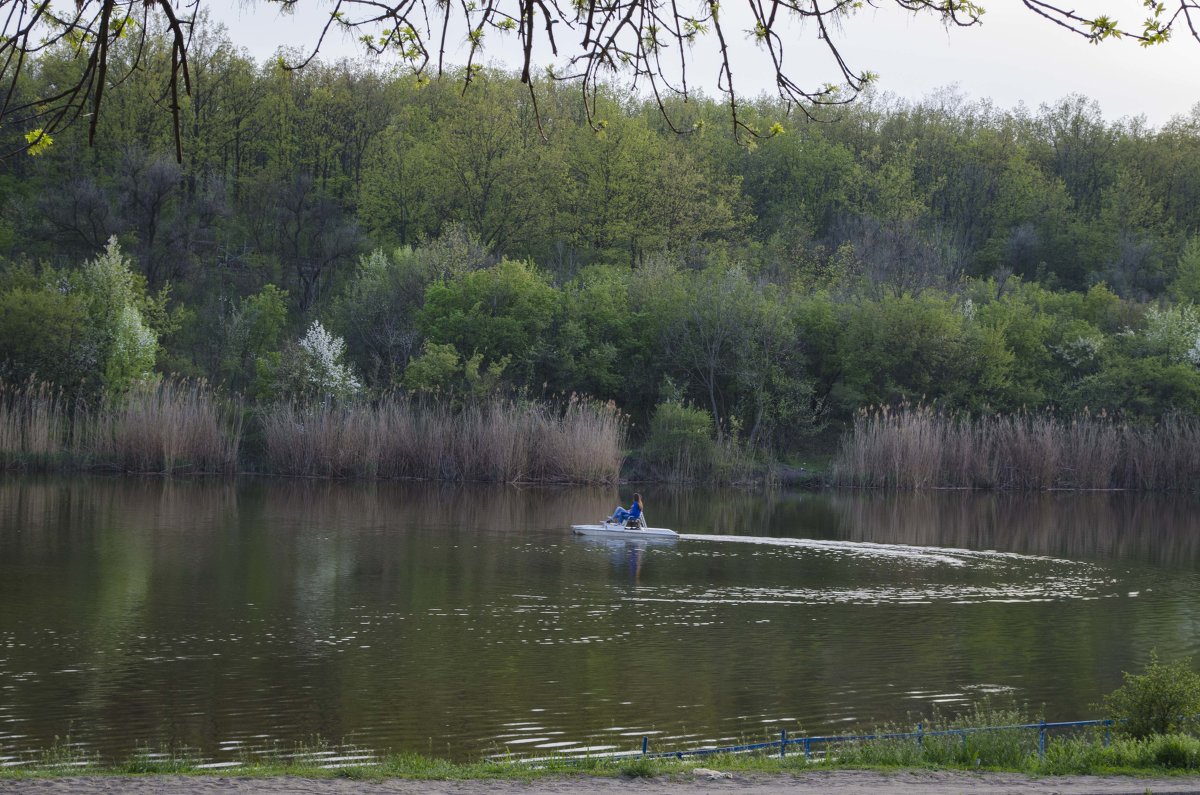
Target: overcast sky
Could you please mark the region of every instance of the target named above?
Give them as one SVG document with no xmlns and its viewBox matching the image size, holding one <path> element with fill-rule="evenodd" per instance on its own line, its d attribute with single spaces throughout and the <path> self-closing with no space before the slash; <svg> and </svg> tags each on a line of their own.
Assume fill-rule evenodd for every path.
<svg viewBox="0 0 1200 795">
<path fill-rule="evenodd" d="M 970 99 L 989 98 L 1000 107 L 1011 108 L 1022 102 L 1031 108 L 1076 92 L 1097 99 L 1107 119 L 1142 115 L 1157 127 L 1176 115 L 1187 115 L 1200 101 L 1200 45 L 1181 27 L 1174 41 L 1147 49 L 1128 41 L 1108 41 L 1094 46 L 1025 9 L 1017 0 L 983 0 L 987 10 L 982 26 L 946 30 L 934 16 L 904 14 L 889 3 L 879 9 L 866 8 L 844 25 L 838 40 L 850 66 L 879 73 L 881 90 L 916 100 L 951 84 Z M 331 4 L 307 0 L 298 13 L 283 18 L 268 4 L 242 0 L 211 0 L 206 7 L 228 27 L 233 40 L 260 60 L 268 58 L 282 45 L 312 46 Z M 810 30 L 783 31 L 793 44 L 787 55 L 806 88 L 837 78 Z M 754 48 L 730 12 L 725 27 L 733 29 L 736 85 L 740 94 L 751 96 L 772 89 L 769 70 L 760 67 Z M 712 53 L 696 50 L 689 81 L 715 93 L 716 67 Z M 1121 24 L 1135 29 L 1143 15 L 1140 2 L 1125 0 L 1106 5 Z M 362 54 L 351 39 L 334 33 L 321 51 L 328 59 Z M 493 43 L 485 53 L 492 62 L 512 68 L 519 66 L 514 38 L 510 44 Z M 1088 13 L 1101 4 L 1090 0 Z M 737 8 L 737 0 L 722 9 Z"/>
</svg>

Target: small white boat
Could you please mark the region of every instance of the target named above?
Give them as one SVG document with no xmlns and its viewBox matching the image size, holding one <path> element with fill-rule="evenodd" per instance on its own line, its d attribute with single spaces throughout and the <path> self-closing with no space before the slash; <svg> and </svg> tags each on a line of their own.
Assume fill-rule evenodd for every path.
<svg viewBox="0 0 1200 795">
<path fill-rule="evenodd" d="M 642 538 L 678 538 L 678 533 L 669 529 L 647 527 L 642 519 L 625 522 L 614 522 L 606 521 L 602 523 L 583 525 L 572 525 L 573 532 L 582 535 L 603 535 L 611 537 Z"/>
</svg>

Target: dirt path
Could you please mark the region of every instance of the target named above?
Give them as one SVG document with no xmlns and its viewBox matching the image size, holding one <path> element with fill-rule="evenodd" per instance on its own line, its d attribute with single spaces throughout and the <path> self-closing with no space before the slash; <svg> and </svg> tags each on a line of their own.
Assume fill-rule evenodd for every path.
<svg viewBox="0 0 1200 795">
<path fill-rule="evenodd" d="M 891 774 L 863 771 L 812 772 L 797 776 L 738 775 L 731 779 L 712 780 L 696 776 L 649 779 L 569 778 L 540 780 L 530 783 L 503 781 L 448 782 L 316 780 L 297 778 L 193 777 L 87 777 L 23 781 L 0 781 L 0 793 L 25 793 L 49 795 L 115 793 L 138 795 L 203 795 L 210 793 L 301 793 L 305 795 L 509 795 L 714 795 L 727 792 L 748 795 L 878 795 L 885 792 L 906 795 L 1009 795 L 1142 795 L 1164 793 L 1200 793 L 1200 777 L 1184 778 L 1065 777 L 1032 778 L 1015 774 L 974 774 L 955 772 L 906 772 Z"/>
</svg>

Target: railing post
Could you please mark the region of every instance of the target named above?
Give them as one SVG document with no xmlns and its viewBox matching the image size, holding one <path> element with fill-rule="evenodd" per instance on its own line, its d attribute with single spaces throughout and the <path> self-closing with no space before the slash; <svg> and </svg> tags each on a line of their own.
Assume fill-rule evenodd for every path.
<svg viewBox="0 0 1200 795">
<path fill-rule="evenodd" d="M 782 729 L 780 736 L 780 758 L 784 758 L 786 754 L 787 738 L 787 733 L 786 729 Z"/>
<path fill-rule="evenodd" d="M 917 742 L 918 746 L 923 746 L 924 733 L 923 728 L 923 722 L 918 722 L 917 727 Z"/>
<path fill-rule="evenodd" d="M 804 751 L 805 759 L 809 760 L 811 756 L 811 739 L 808 737 L 804 737 Z"/>
<path fill-rule="evenodd" d="M 1046 722 L 1043 717 L 1039 730 L 1039 760 L 1043 760 L 1045 755 L 1046 743 Z"/>
<path fill-rule="evenodd" d="M 644 756 L 648 754 L 648 736 L 644 735 L 642 739 L 642 755 Z"/>
</svg>

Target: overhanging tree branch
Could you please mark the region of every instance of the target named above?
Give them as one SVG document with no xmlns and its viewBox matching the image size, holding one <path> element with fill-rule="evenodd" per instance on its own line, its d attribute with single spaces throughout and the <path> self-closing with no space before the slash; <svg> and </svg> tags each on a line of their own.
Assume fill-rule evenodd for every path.
<svg viewBox="0 0 1200 795">
<path fill-rule="evenodd" d="M 536 114 L 535 67 L 546 51 L 559 61 L 550 74 L 554 80 L 579 82 L 588 123 L 600 130 L 595 97 L 605 80 L 626 76 L 635 87 L 647 87 L 673 130 L 687 131 L 670 116 L 671 100 L 689 98 L 689 73 L 703 62 L 693 48 L 711 34 L 717 51 L 716 78 L 728 104 L 733 134 L 742 141 L 773 134 L 746 121 L 733 82 L 734 58 L 727 21 L 735 18 L 715 0 L 692 0 L 691 10 L 680 0 L 563 0 L 452 0 L 332 0 L 332 9 L 309 53 L 283 66 L 301 69 L 315 58 L 333 28 L 353 33 L 368 54 L 394 56 L 422 77 L 430 64 L 429 42 L 437 41 L 436 76 L 448 69 L 447 56 L 457 45 L 467 47 L 466 68 L 459 74 L 465 90 L 480 67 L 478 60 L 491 36 L 515 35 L 520 46 L 520 78 L 529 86 Z M 121 81 L 112 79 L 107 68 L 115 44 L 140 27 L 131 62 L 139 67 L 150 15 L 158 10 L 172 42 L 169 65 L 161 75 L 175 131 L 176 157 L 182 159 L 180 93 L 191 93 L 187 51 L 202 0 L 75 0 L 74 14 L 58 14 L 49 0 L 0 0 L 0 125 L 21 129 L 25 143 L 14 151 L 38 151 L 57 132 L 89 113 L 89 139 L 94 141 L 107 89 Z M 863 0 L 836 0 L 825 6 L 818 0 L 731 0 L 745 5 L 754 28 L 746 33 L 764 52 L 779 96 L 790 107 L 809 115 L 822 106 L 849 103 L 873 78 L 870 72 L 855 70 L 841 54 L 834 24 L 858 12 Z M 1031 12 L 1092 42 L 1125 37 L 1148 47 L 1166 41 L 1178 26 L 1200 41 L 1194 14 L 1200 11 L 1200 0 L 1172 0 L 1172 6 L 1152 0 L 1132 0 L 1145 16 L 1140 25 L 1124 26 L 1105 15 L 1089 16 L 1044 0 L 1019 0 Z M 784 55 L 799 43 L 782 31 L 794 21 L 814 32 L 834 66 L 839 82 L 813 85 L 788 64 Z M 80 64 L 72 85 L 51 87 L 43 96 L 25 96 L 22 76 L 41 54 L 53 51 L 67 52 Z M 936 15 L 948 26 L 977 25 L 984 10 L 972 0 L 865 0 L 872 8 L 891 3 L 907 12 Z M 285 11 L 297 7 L 301 0 L 258 0 L 275 3 Z M 574 38 L 574 46 L 560 48 L 560 42 Z"/>
</svg>

